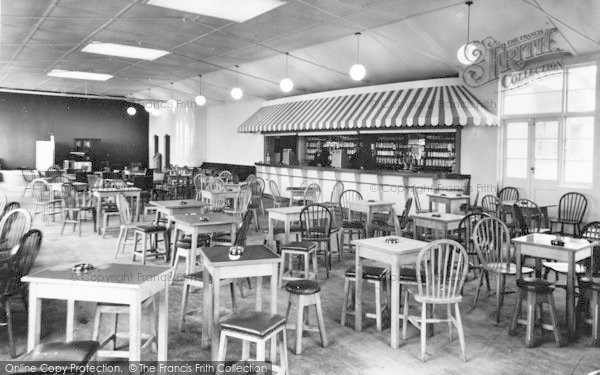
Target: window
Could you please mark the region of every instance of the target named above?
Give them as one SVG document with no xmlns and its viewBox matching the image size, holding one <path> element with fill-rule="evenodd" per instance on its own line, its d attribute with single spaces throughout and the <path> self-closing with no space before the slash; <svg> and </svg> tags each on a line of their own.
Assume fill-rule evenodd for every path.
<svg viewBox="0 0 600 375">
<path fill-rule="evenodd" d="M 568 83 L 567 106 L 567 112 L 579 112 L 594 111 L 595 107 L 595 89 L 596 65 L 591 66 L 587 66 L 572 68 L 568 70 Z"/>
<path fill-rule="evenodd" d="M 530 114 L 553 113 L 562 111 L 562 98 L 564 75 L 561 70 L 531 81 L 518 88 L 505 90 L 504 93 L 504 115 Z"/>
<path fill-rule="evenodd" d="M 563 179 L 565 183 L 584 184 L 592 184 L 593 158 L 594 117 L 570 117 L 566 119 L 564 143 L 564 177 Z"/>
<path fill-rule="evenodd" d="M 535 170 L 535 178 L 541 180 L 553 180 L 557 179 L 558 173 L 558 140 L 559 130 L 558 121 L 539 121 L 535 123 L 535 160 L 534 164 Z"/>
<path fill-rule="evenodd" d="M 523 178 L 527 177 L 528 136 L 528 122 L 510 122 L 506 124 L 507 137 L 506 144 L 506 176 L 513 178 Z"/>
</svg>

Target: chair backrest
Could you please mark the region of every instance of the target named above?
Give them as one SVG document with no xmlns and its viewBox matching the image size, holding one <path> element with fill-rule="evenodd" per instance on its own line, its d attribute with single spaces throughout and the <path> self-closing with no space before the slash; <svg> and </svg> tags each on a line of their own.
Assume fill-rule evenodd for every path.
<svg viewBox="0 0 600 375">
<path fill-rule="evenodd" d="M 351 202 L 358 201 L 363 199 L 362 195 L 356 190 L 344 190 L 340 196 L 339 204 L 341 209 L 342 220 L 345 221 L 356 220 L 360 218 L 360 214 L 353 211 L 351 217 L 349 208 Z"/>
<path fill-rule="evenodd" d="M 581 238 L 584 238 L 591 242 L 600 241 L 600 221 L 594 221 L 586 224 L 582 229 L 580 235 Z M 590 270 L 592 275 L 597 275 L 600 271 L 600 246 L 594 246 L 592 252 Z"/>
<path fill-rule="evenodd" d="M 311 180 L 305 179 L 301 182 L 300 187 L 305 188 L 309 186 L 310 185 L 310 181 Z"/>
<path fill-rule="evenodd" d="M 208 188 L 209 191 L 214 192 L 222 192 L 226 190 L 225 183 L 225 182 L 222 178 L 218 177 L 211 180 L 210 185 Z"/>
<path fill-rule="evenodd" d="M 7 249 L 11 249 L 18 244 L 22 236 L 31 229 L 32 221 L 31 213 L 24 209 L 18 209 L 7 212 L 0 221 L 0 248 Z"/>
<path fill-rule="evenodd" d="M 36 175 L 34 171 L 30 169 L 23 169 L 21 170 L 23 178 L 26 183 L 32 182 L 36 177 Z"/>
<path fill-rule="evenodd" d="M 463 246 L 457 242 L 452 240 L 438 240 L 429 244 L 421 249 L 417 257 L 417 270 L 418 289 L 419 297 L 429 302 L 441 302 L 451 300 L 460 300 L 462 288 L 468 271 L 468 258 L 467 253 Z"/>
<path fill-rule="evenodd" d="M 15 253 L 11 257 L 8 262 L 9 269 L 14 272 L 15 276 L 11 277 L 0 278 L 0 294 L 9 295 L 15 293 L 28 285 L 21 283 L 21 278 L 24 276 L 29 274 L 39 253 L 43 236 L 40 230 L 34 229 L 25 233 L 20 239 Z"/>
<path fill-rule="evenodd" d="M 253 214 L 252 210 L 247 210 L 243 217 L 242 224 L 238 229 L 236 233 L 236 238 L 234 242 L 234 246 L 245 246 L 249 229 L 251 222 Z"/>
<path fill-rule="evenodd" d="M 403 230 L 407 227 L 409 220 L 409 216 L 413 201 L 413 198 L 408 198 L 405 203 L 404 209 L 398 223 L 401 230 Z M 399 235 L 401 234 L 396 233 Z"/>
<path fill-rule="evenodd" d="M 233 180 L 233 176 L 231 172 L 229 171 L 223 171 L 219 173 L 218 177 L 224 181 L 225 182 L 230 182 Z"/>
<path fill-rule="evenodd" d="M 493 217 L 499 217 L 499 213 L 502 203 L 499 198 L 493 195 L 489 194 L 483 197 L 481 202 L 481 206 L 482 206 L 485 212 L 486 212 Z"/>
<path fill-rule="evenodd" d="M 489 215 L 485 213 L 481 212 L 470 212 L 460 221 L 457 229 L 459 242 L 464 247 L 468 254 L 477 254 L 475 246 L 473 242 L 473 230 L 477 222 L 484 218 L 489 217 Z"/>
<path fill-rule="evenodd" d="M 566 220 L 577 224 L 581 223 L 585 214 L 588 204 L 587 199 L 583 194 L 575 192 L 570 192 L 565 194 L 560 198 L 558 208 L 558 215 L 559 219 Z"/>
<path fill-rule="evenodd" d="M 254 179 L 250 180 L 247 184 L 248 188 L 251 190 L 252 194 L 252 199 L 257 199 L 261 198 L 263 193 L 265 184 L 263 179 L 259 177 L 254 177 Z"/>
<path fill-rule="evenodd" d="M 204 185 L 207 180 L 207 176 L 201 173 L 197 173 L 193 178 L 193 184 L 196 191 L 198 192 L 202 190 L 204 190 Z"/>
<path fill-rule="evenodd" d="M 19 202 L 12 201 L 12 202 L 7 203 L 4 209 L 4 210 L 0 216 L 0 219 L 9 212 L 17 209 L 21 208 L 21 206 Z"/>
<path fill-rule="evenodd" d="M 473 202 L 471 207 L 478 207 L 479 201 L 479 197 L 480 193 L 478 189 L 477 192 L 475 196 L 475 198 Z"/>
<path fill-rule="evenodd" d="M 35 202 L 41 203 L 50 201 L 51 197 L 51 192 L 49 188 L 48 184 L 45 180 L 41 179 L 36 179 L 32 181 L 32 192 Z"/>
<path fill-rule="evenodd" d="M 274 201 L 274 203 L 279 204 L 281 204 L 281 196 L 278 185 L 274 180 L 269 180 L 269 186 L 272 197 Z"/>
<path fill-rule="evenodd" d="M 330 202 L 337 203 L 339 203 L 339 200 L 341 195 L 344 190 L 344 186 L 343 182 L 339 181 L 337 181 L 334 186 L 331 193 Z"/>
<path fill-rule="evenodd" d="M 74 188 L 72 183 L 67 182 L 62 184 L 61 188 L 62 198 L 65 204 L 66 208 L 72 208 L 77 207 L 77 194 Z"/>
<path fill-rule="evenodd" d="M 315 183 L 310 183 L 305 189 L 303 195 L 303 199 L 306 205 L 308 202 L 313 203 L 318 203 L 320 199 L 321 191 L 321 189 L 319 185 Z"/>
<path fill-rule="evenodd" d="M 517 223 L 522 230 L 527 229 L 527 233 L 534 232 L 538 232 L 542 226 L 543 214 L 541 210 L 537 204 L 533 201 L 529 199 L 518 199 L 515 204 L 516 208 L 512 207 L 515 211 L 515 216 L 520 215 L 519 221 L 520 220 L 523 222 Z"/>
<path fill-rule="evenodd" d="M 473 240 L 481 263 L 484 268 L 489 264 L 498 264 L 505 263 L 507 264 L 511 262 L 510 245 L 510 234 L 506 224 L 496 218 L 490 217 L 481 219 L 475 226 L 473 232 Z"/>
<path fill-rule="evenodd" d="M 328 208 L 320 204 L 310 204 L 303 208 L 300 214 L 300 219 L 302 239 L 307 240 L 319 238 L 328 238 L 331 230 L 332 216 Z"/>
<path fill-rule="evenodd" d="M 415 186 L 412 187 L 412 188 L 415 206 L 416 211 L 418 212 L 422 212 L 422 208 L 419 196 L 419 187 Z"/>
<path fill-rule="evenodd" d="M 120 217 L 123 224 L 128 224 L 132 223 L 131 209 L 130 208 L 129 203 L 123 194 L 118 194 L 116 198 L 116 202 L 117 208 L 119 212 Z"/>
<path fill-rule="evenodd" d="M 257 179 L 257 176 L 253 174 L 250 174 L 246 177 L 245 182 L 249 183 Z"/>
<path fill-rule="evenodd" d="M 7 204 L 7 197 L 4 193 L 0 192 L 0 220 L 5 210 L 5 208 Z"/>
<path fill-rule="evenodd" d="M 93 174 L 88 174 L 87 177 L 88 187 L 91 188 L 96 188 L 101 187 L 101 183 L 102 178 L 97 175 Z"/>
<path fill-rule="evenodd" d="M 513 187 L 504 187 L 499 191 L 497 195 L 500 200 L 503 201 L 512 200 L 510 201 L 515 201 L 519 199 L 519 193 L 517 189 Z"/>
<path fill-rule="evenodd" d="M 248 187 L 240 189 L 237 193 L 234 202 L 234 207 L 235 211 L 242 212 L 243 212 L 247 211 L 252 197 L 252 192 Z"/>
</svg>

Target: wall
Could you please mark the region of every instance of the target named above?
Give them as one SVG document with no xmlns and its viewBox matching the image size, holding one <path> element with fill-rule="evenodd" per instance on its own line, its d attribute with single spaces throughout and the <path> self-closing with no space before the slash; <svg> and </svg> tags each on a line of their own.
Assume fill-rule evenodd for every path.
<svg viewBox="0 0 600 375">
<path fill-rule="evenodd" d="M 62 160 L 68 158 L 68 152 L 73 148 L 73 138 L 101 138 L 99 160 L 105 160 L 108 153 L 112 168 L 121 168 L 125 163 L 140 162 L 147 166 L 148 144 L 148 115 L 141 106 L 137 106 L 137 113 L 134 117 L 127 114 L 125 109 L 132 104 L 123 101 L 7 93 L 0 92 L 0 156 L 6 168 L 17 168 L 22 167 L 35 168 L 35 140 L 49 140 L 51 132 L 55 137 L 56 145 L 55 160 L 62 165 Z"/>
</svg>

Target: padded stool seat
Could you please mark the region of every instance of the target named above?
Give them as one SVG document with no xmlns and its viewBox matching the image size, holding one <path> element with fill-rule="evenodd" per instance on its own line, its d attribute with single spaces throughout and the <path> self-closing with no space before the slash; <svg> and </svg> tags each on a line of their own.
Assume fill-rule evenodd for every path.
<svg viewBox="0 0 600 375">
<path fill-rule="evenodd" d="M 363 273 L 362 278 L 369 280 L 376 280 L 381 281 L 385 279 L 387 272 L 387 268 L 367 266 L 363 266 Z M 345 277 L 355 278 L 355 273 L 356 269 L 355 266 L 350 266 L 345 272 Z"/>
<path fill-rule="evenodd" d="M 317 243 L 310 241 L 300 241 L 298 242 L 291 242 L 282 246 L 282 249 L 284 249 L 296 251 L 304 251 L 308 252 L 309 251 L 314 250 L 318 247 Z"/>
<path fill-rule="evenodd" d="M 20 358 L 18 359 L 23 362 L 34 361 L 45 362 L 56 361 L 72 363 L 79 365 L 83 365 L 90 361 L 96 354 L 99 348 L 99 343 L 96 341 L 72 341 L 68 342 L 50 342 L 37 345 L 34 349 Z"/>
<path fill-rule="evenodd" d="M 321 288 L 317 282 L 313 280 L 301 279 L 302 280 L 297 280 L 289 282 L 285 285 L 285 290 L 291 294 L 304 295 L 309 295 L 314 294 L 320 292 Z"/>
<path fill-rule="evenodd" d="M 596 276 L 588 277 L 590 276 L 586 276 L 581 278 L 580 279 L 579 281 L 582 288 L 586 288 L 597 291 L 600 291 L 600 276 Z"/>
<path fill-rule="evenodd" d="M 360 221 L 348 221 L 344 220 L 342 223 L 342 227 L 344 228 L 355 229 L 364 229 L 365 225 L 364 222 Z"/>
<path fill-rule="evenodd" d="M 537 278 L 522 278 L 517 280 L 517 286 L 525 291 L 529 291 L 537 293 L 551 293 L 554 289 L 554 285 L 550 282 L 546 280 Z"/>
<path fill-rule="evenodd" d="M 282 326 L 284 326 L 286 322 L 286 318 L 280 315 L 257 311 L 246 311 L 234 315 L 221 323 L 221 328 L 249 334 L 260 337 L 266 336 Z"/>
<path fill-rule="evenodd" d="M 146 233 L 154 233 L 158 232 L 165 231 L 168 229 L 165 227 L 160 225 L 150 224 L 142 224 L 140 225 L 135 225 L 134 228 L 136 230 L 142 231 Z"/>
<path fill-rule="evenodd" d="M 362 270 L 362 280 L 366 280 L 368 284 L 373 284 L 375 291 L 375 313 L 366 312 L 365 316 L 376 320 L 377 330 L 380 333 L 382 329 L 382 312 L 387 309 L 389 305 L 389 299 L 390 281 L 387 277 L 388 270 L 384 267 L 369 266 L 363 265 Z M 354 289 L 356 280 L 356 266 L 352 265 L 345 271 L 344 292 L 342 304 L 342 312 L 340 322 L 342 326 L 345 326 L 346 320 L 346 314 L 355 314 L 355 293 Z M 385 293 L 385 297 L 382 301 L 382 289 Z"/>
</svg>

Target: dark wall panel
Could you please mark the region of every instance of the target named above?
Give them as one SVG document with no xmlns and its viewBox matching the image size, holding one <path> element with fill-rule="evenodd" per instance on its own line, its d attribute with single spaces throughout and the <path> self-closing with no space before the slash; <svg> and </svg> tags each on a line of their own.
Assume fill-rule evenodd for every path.
<svg viewBox="0 0 600 375">
<path fill-rule="evenodd" d="M 133 116 L 129 116 L 125 110 L 133 104 L 124 101 L 62 97 L 6 93 L 0 93 L 0 156 L 6 168 L 35 167 L 35 140 L 50 140 L 50 133 L 55 135 L 56 149 L 55 161 L 62 166 L 62 161 L 70 156 L 68 152 L 73 148 L 73 138 L 100 138 L 101 140 L 97 154 L 99 160 L 110 160 L 112 168 L 119 168 L 131 162 L 141 162 L 145 168 L 148 164 L 148 135 L 149 123 L 148 114 L 140 105 L 134 105 L 138 112 Z M 102 166 L 95 165 L 94 170 Z"/>
</svg>

